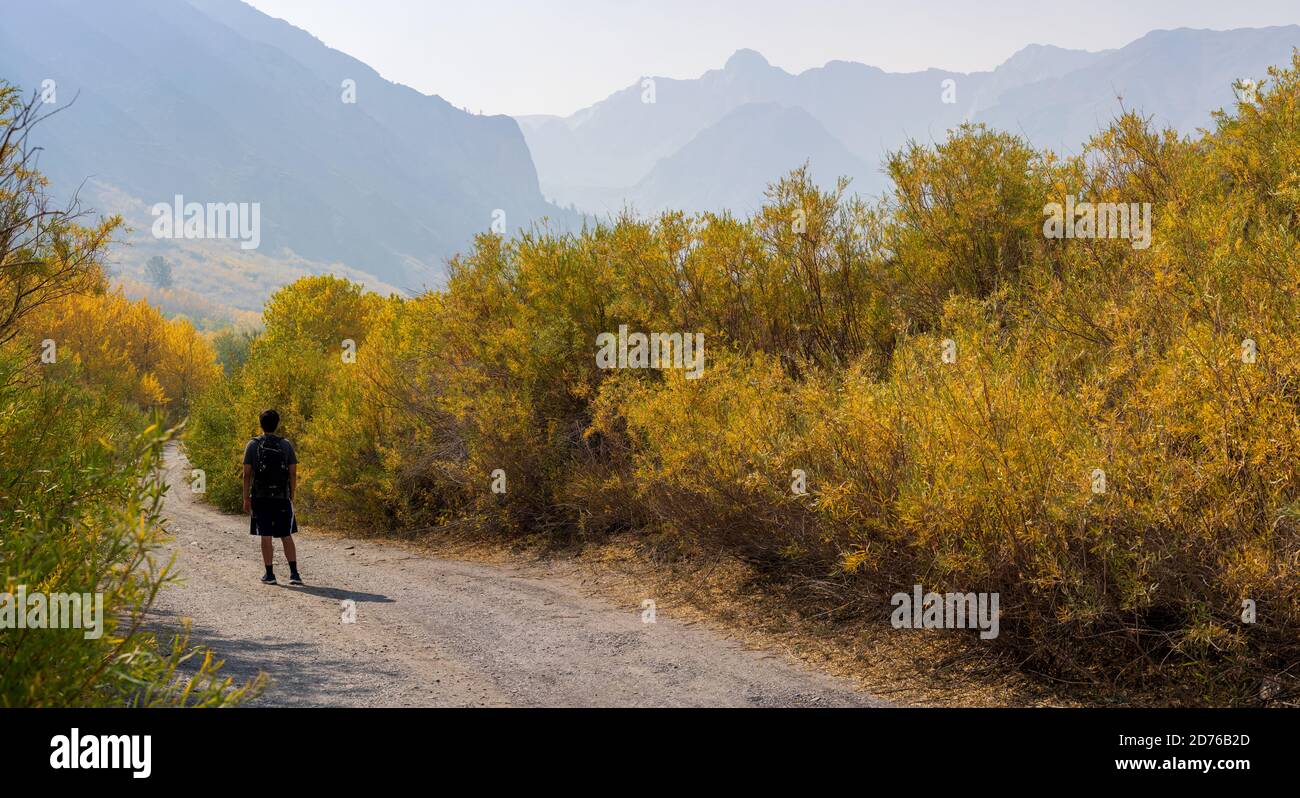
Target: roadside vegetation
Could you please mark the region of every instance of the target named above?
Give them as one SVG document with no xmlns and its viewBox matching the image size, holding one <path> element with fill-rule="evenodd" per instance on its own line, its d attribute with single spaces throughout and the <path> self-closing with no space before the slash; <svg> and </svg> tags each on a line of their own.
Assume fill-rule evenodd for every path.
<svg viewBox="0 0 1300 798">
<path fill-rule="evenodd" d="M 920 583 L 928 590 L 1001 594 L 1001 634 L 989 642 L 1013 662 L 1070 683 L 1157 691 L 1168 703 L 1294 703 L 1300 656 L 1300 225 L 1300 56 L 1203 135 L 1184 139 L 1125 112 L 1073 159 L 1035 150 L 1016 136 L 968 125 L 935 146 L 909 146 L 887 160 L 894 191 L 879 205 L 813 186 L 802 169 L 772 185 L 767 206 L 747 221 L 714 214 L 619 218 L 572 236 L 534 230 L 509 239 L 486 234 L 452 264 L 448 287 L 411 298 L 381 298 L 337 277 L 310 277 L 283 288 L 268 302 L 258 337 L 225 339 L 227 371 L 193 398 L 187 448 L 194 464 L 208 472 L 208 499 L 230 510 L 239 501 L 238 456 L 264 406 L 277 406 L 303 460 L 303 516 L 315 522 L 420 536 L 467 530 L 485 536 L 598 542 L 615 532 L 651 536 L 732 552 L 780 578 L 811 575 L 865 623 L 888 622 L 890 596 Z M 671 369 L 601 370 L 595 358 L 597 336 L 620 328 L 705 334 L 706 364 L 700 380 Z M 1045 238 L 1044 207 L 1069 196 L 1094 202 L 1151 203 L 1151 241 Z M 806 476 L 806 493 L 791 489 L 798 471 Z"/>
<path fill-rule="evenodd" d="M 49 200 L 27 136 L 41 117 L 41 105 L 0 83 L 0 581 L 9 612 L 0 631 L 0 706 L 219 706 L 237 702 L 258 689 L 256 684 L 236 685 L 221 677 L 213 653 L 187 645 L 185 632 L 164 638 L 144 627 L 145 615 L 159 590 L 174 577 L 161 516 L 164 489 L 159 472 L 163 447 L 187 412 L 191 398 L 215 385 L 221 373 L 211 346 L 186 322 L 167 321 L 154 307 L 108 292 L 101 263 L 121 220 L 113 218 L 90 221 L 76 206 L 58 207 Z M 103 634 L 92 638 L 85 628 L 33 628 L 15 619 L 30 607 L 15 604 L 19 594 L 102 594 Z M 53 610 L 24 620 L 52 619 Z"/>
</svg>

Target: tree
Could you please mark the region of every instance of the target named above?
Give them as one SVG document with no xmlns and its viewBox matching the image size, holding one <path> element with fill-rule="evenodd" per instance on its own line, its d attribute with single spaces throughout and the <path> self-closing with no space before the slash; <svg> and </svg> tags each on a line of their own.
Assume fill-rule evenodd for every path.
<svg viewBox="0 0 1300 798">
<path fill-rule="evenodd" d="M 173 265 L 161 256 L 156 255 L 149 258 L 145 266 L 147 278 L 154 286 L 160 289 L 165 289 L 173 287 Z"/>
<path fill-rule="evenodd" d="M 24 102 L 16 89 L 0 83 L 0 345 L 17 336 L 19 322 L 33 309 L 67 296 L 98 290 L 104 281 L 100 265 L 105 249 L 121 219 L 114 216 L 87 227 L 80 224 L 84 216 L 75 197 L 65 206 L 59 207 L 47 196 L 47 180 L 34 168 L 38 148 L 31 146 L 27 138 L 33 126 L 50 114 L 40 114 L 39 95 Z"/>
</svg>

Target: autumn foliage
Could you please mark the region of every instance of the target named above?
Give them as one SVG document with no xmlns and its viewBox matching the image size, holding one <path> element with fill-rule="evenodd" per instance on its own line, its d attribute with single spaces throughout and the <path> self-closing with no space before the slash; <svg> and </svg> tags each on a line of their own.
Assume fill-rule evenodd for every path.
<svg viewBox="0 0 1300 798">
<path fill-rule="evenodd" d="M 802 169 L 772 185 L 767 205 L 748 221 L 715 214 L 619 218 L 572 236 L 534 229 L 509 240 L 487 234 L 453 263 L 447 288 L 407 299 L 380 299 L 334 277 L 309 278 L 282 289 L 271 301 L 244 366 L 196 400 L 189 447 L 196 463 L 216 475 L 210 497 L 230 508 L 238 498 L 236 460 L 263 406 L 277 406 L 302 458 L 304 517 L 371 530 L 433 535 L 451 526 L 487 534 L 597 538 L 616 532 L 664 535 L 733 552 L 777 574 L 815 574 L 863 618 L 886 622 L 889 595 L 922 581 L 927 589 L 1000 592 L 1003 617 L 996 645 L 1039 670 L 1072 682 L 1156 686 L 1182 702 L 1253 703 L 1285 696 L 1300 658 L 1300 388 L 1300 62 L 1299 58 L 1250 103 L 1218 116 L 1216 130 L 1186 139 L 1125 112 L 1076 158 L 1036 151 L 1016 136 L 967 125 L 934 147 L 909 146 L 887 160 L 894 191 L 879 205 L 813 186 Z M 597 369 L 595 338 L 624 324 L 632 329 L 705 332 L 707 368 L 698 381 L 673 371 Z M 1125 239 L 1052 239 L 1043 235 L 1044 206 L 1068 195 L 1093 201 L 1152 203 L 1152 246 L 1141 250 Z M 507 476 L 505 493 L 489 490 L 498 468 Z M 806 474 L 806 493 L 791 490 L 795 471 Z M 344 339 L 356 343 L 355 363 L 341 356 Z"/>
<path fill-rule="evenodd" d="M 236 685 L 218 675 L 219 664 L 210 651 L 189 646 L 184 629 L 168 636 L 148 627 L 145 618 L 159 591 L 176 577 L 164 549 L 168 539 L 161 512 L 166 488 L 159 470 L 172 422 L 185 418 L 191 397 L 214 387 L 220 375 L 213 350 L 188 323 L 165 320 L 155 308 L 106 292 L 102 263 L 120 219 L 91 219 L 74 204 L 60 207 L 50 199 L 26 137 L 41 118 L 41 104 L 0 83 L 0 593 L 102 595 L 103 634 L 88 637 L 82 628 L 16 627 L 11 618 L 0 631 L 0 706 L 221 706 L 250 695 L 259 684 Z"/>
</svg>

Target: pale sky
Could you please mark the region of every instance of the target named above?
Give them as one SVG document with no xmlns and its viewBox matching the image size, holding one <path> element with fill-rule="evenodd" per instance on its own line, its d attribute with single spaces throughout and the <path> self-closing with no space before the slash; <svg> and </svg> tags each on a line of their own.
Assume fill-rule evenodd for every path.
<svg viewBox="0 0 1300 798">
<path fill-rule="evenodd" d="M 327 44 L 367 63 L 386 78 L 444 98 L 455 105 L 490 114 L 571 113 L 649 75 L 689 79 L 721 65 L 738 48 L 755 48 L 771 63 L 794 73 L 837 59 L 857 61 L 892 71 L 909 71 L 935 67 L 964 72 L 991 69 L 1025 45 L 1035 43 L 1092 50 L 1120 47 L 1153 29 L 1184 27 L 1222 29 L 1300 24 L 1299 0 L 1090 0 L 1084 3 L 1000 0 L 566 0 L 246 0 L 261 10 L 306 30 Z"/>
</svg>

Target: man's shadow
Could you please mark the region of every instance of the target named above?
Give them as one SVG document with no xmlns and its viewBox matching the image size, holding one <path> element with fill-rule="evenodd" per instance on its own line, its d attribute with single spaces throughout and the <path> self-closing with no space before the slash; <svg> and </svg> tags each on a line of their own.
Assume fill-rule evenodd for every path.
<svg viewBox="0 0 1300 798">
<path fill-rule="evenodd" d="M 394 603 L 394 600 L 380 594 L 361 592 L 328 587 L 308 586 L 289 586 L 292 590 L 339 601 L 350 600 L 355 602 Z"/>
</svg>

